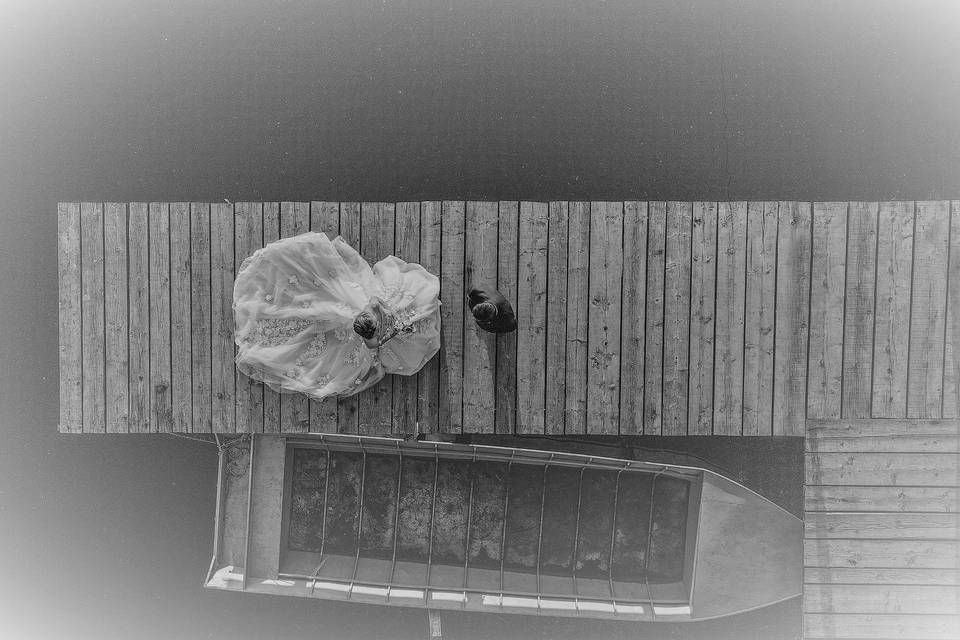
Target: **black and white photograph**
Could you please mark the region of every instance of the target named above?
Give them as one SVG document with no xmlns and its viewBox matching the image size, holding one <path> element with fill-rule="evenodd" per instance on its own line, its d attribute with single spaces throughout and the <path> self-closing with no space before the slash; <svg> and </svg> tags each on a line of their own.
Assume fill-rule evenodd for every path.
<svg viewBox="0 0 960 640">
<path fill-rule="evenodd" d="M 15 640 L 946 640 L 960 638 L 960 3 L 936 0 L 0 0 L 0 638 Z"/>
</svg>

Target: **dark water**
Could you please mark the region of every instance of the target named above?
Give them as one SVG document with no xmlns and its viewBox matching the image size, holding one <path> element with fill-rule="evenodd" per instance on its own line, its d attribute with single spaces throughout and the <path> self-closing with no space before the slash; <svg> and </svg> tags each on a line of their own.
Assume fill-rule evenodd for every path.
<svg viewBox="0 0 960 640">
<path fill-rule="evenodd" d="M 957 198 L 960 169 L 960 70 L 956 35 L 960 14 L 952 2 L 721 2 L 451 1 L 231 2 L 12 2 L 0 3 L 0 401 L 0 567 L 4 575 L 0 635 L 28 638 L 328 638 L 423 637 L 426 627 L 422 612 L 203 591 L 199 588 L 211 551 L 215 457 L 211 448 L 171 437 L 72 437 L 57 435 L 57 350 L 56 201 L 61 200 L 496 199 Z M 445 632 L 452 638 L 639 637 L 624 625 L 461 614 L 445 616 Z M 791 638 L 797 636 L 797 607 L 785 605 L 717 623 L 639 632 L 650 638 Z M 725 446 L 722 463 L 736 472 L 749 464 L 760 470 L 755 486 L 791 500 L 797 489 L 748 440 Z"/>
</svg>

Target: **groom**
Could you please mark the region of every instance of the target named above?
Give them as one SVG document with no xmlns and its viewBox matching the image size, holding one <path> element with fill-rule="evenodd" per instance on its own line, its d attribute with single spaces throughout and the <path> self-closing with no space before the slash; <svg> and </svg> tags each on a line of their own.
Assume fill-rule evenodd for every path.
<svg viewBox="0 0 960 640">
<path fill-rule="evenodd" d="M 516 316 L 508 300 L 496 289 L 475 288 L 471 289 L 468 295 L 468 304 L 478 326 L 485 331 L 498 334 L 511 332 L 516 330 L 517 326 Z"/>
</svg>

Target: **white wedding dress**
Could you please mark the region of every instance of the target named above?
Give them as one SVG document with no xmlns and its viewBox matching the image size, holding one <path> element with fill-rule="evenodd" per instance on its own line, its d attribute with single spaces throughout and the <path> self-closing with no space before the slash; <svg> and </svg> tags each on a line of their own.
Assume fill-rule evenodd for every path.
<svg viewBox="0 0 960 640">
<path fill-rule="evenodd" d="M 324 234 L 311 232 L 273 242 L 244 260 L 237 272 L 234 289 L 235 340 L 238 347 L 237 362 L 238 370 L 280 392 L 300 392 L 314 398 L 351 395 L 375 385 L 387 373 L 412 376 L 438 352 L 440 344 L 439 279 L 422 267 L 389 255 L 372 267 L 339 236 L 331 241 Z M 378 306 L 381 321 L 377 337 L 395 336 L 377 348 L 369 348 L 353 328 L 354 318 L 371 302 Z"/>
</svg>

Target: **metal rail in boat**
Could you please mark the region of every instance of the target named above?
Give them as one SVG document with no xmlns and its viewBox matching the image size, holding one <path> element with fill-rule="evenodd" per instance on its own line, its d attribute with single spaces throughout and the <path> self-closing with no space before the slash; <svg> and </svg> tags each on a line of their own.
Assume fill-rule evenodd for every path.
<svg viewBox="0 0 960 640">
<path fill-rule="evenodd" d="M 207 587 L 407 606 L 648 621 L 705 619 L 746 611 L 800 595 L 802 521 L 756 493 L 721 475 L 699 468 L 553 451 L 335 434 L 305 434 L 301 436 L 255 436 L 221 449 L 214 556 L 206 583 Z"/>
</svg>

